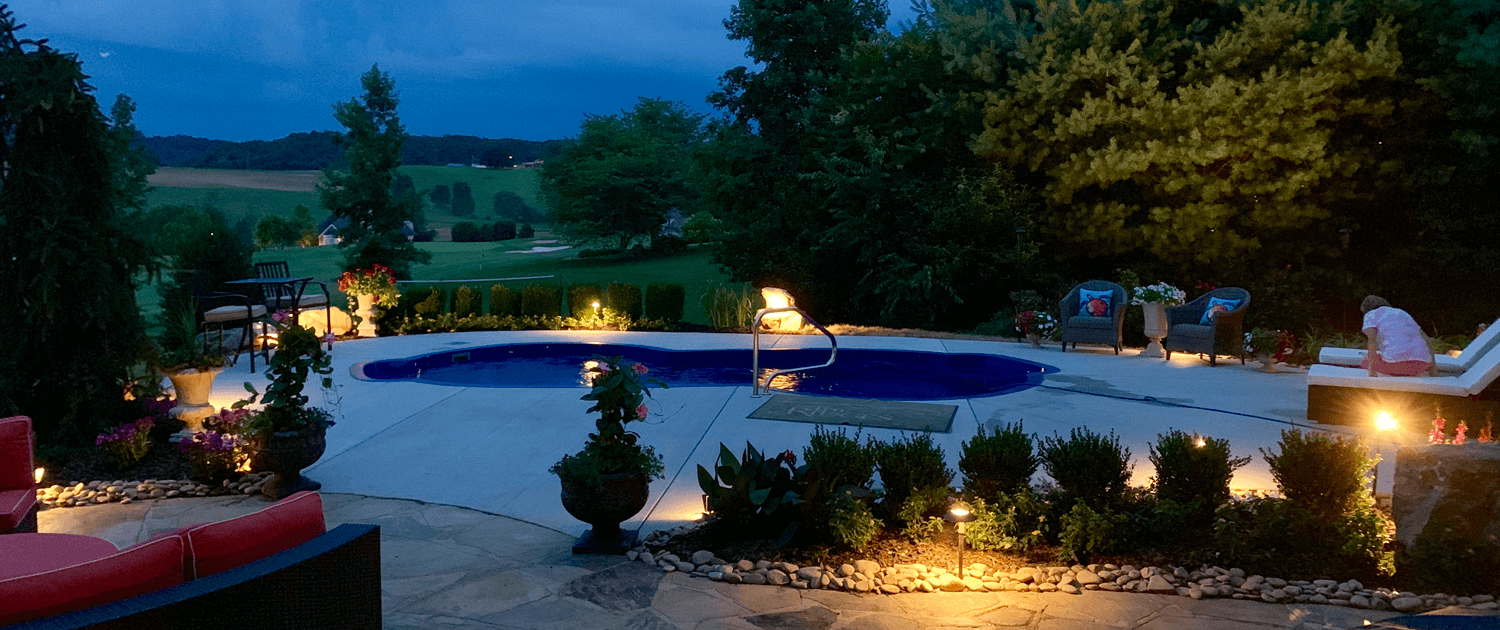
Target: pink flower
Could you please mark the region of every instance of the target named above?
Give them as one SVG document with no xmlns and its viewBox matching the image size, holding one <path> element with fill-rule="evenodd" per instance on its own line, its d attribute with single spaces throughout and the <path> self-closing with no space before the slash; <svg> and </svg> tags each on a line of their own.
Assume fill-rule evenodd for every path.
<svg viewBox="0 0 1500 630">
<path fill-rule="evenodd" d="M 280 323 L 290 318 L 290 313 L 286 311 L 278 311 L 271 316 L 274 322 Z"/>
<path fill-rule="evenodd" d="M 645 365 L 638 363 L 632 364 L 632 369 L 638 374 L 643 375 L 647 374 L 649 370 Z"/>
<path fill-rule="evenodd" d="M 599 371 L 602 373 L 606 373 L 612 370 L 610 365 L 602 362 L 597 365 L 598 372 Z"/>
<path fill-rule="evenodd" d="M 635 411 L 637 418 L 646 418 L 648 411 L 646 405 L 642 404 L 637 407 Z"/>
<path fill-rule="evenodd" d="M 1465 422 L 1460 421 L 1455 430 L 1455 437 L 1452 444 L 1461 444 L 1465 441 L 1466 433 L 1468 428 Z"/>
<path fill-rule="evenodd" d="M 1429 433 L 1429 443 L 1434 444 L 1440 444 L 1445 443 L 1445 437 L 1446 419 L 1439 416 L 1434 418 L 1433 423 L 1433 428 Z"/>
</svg>

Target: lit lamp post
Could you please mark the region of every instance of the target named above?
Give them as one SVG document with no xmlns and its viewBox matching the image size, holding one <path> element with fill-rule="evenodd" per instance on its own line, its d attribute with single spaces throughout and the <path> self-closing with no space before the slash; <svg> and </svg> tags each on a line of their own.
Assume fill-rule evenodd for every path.
<svg viewBox="0 0 1500 630">
<path fill-rule="evenodd" d="M 1375 445 L 1377 456 L 1380 456 L 1382 442 L 1382 438 L 1387 432 L 1398 428 L 1398 424 L 1394 418 L 1386 411 L 1382 411 L 1376 416 L 1375 423 L 1375 427 L 1377 431 Z M 1381 461 L 1377 461 L 1372 478 L 1372 483 L 1371 492 L 1372 498 L 1376 496 L 1378 489 L 1379 472 L 1384 459 L 1380 457 Z"/>
<path fill-rule="evenodd" d="M 955 523 L 955 530 L 957 534 L 958 556 L 957 574 L 961 580 L 964 575 L 963 552 L 965 544 L 965 523 L 973 521 L 976 517 L 962 501 L 955 501 L 948 512 L 944 517 L 947 521 Z"/>
</svg>

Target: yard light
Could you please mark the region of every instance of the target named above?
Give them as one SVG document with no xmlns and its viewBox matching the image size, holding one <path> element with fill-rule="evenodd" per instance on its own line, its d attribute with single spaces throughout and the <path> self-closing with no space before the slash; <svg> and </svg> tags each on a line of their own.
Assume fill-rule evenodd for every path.
<svg viewBox="0 0 1500 630">
<path fill-rule="evenodd" d="M 39 467 L 34 470 L 34 479 L 37 484 L 40 484 L 43 478 L 45 473 L 45 469 L 43 467 Z"/>
<path fill-rule="evenodd" d="M 1194 446 L 1198 448 L 1202 448 L 1206 446 L 1206 441 L 1204 437 L 1196 434 L 1194 436 Z"/>
<path fill-rule="evenodd" d="M 962 501 L 954 501 L 944 518 L 950 522 L 955 523 L 955 530 L 957 535 L 958 555 L 958 564 L 956 574 L 963 580 L 964 571 L 962 559 L 965 542 L 965 523 L 973 521 L 976 517 Z"/>
<path fill-rule="evenodd" d="M 773 331 L 793 331 L 800 330 L 804 323 L 802 317 L 794 312 L 782 312 L 763 315 L 761 322 Z M 766 305 L 766 309 L 777 309 L 795 307 L 795 302 L 791 295 L 783 289 L 771 287 L 763 287 L 761 291 L 761 295 Z"/>
<path fill-rule="evenodd" d="M 1378 459 L 1373 469 L 1371 491 L 1372 498 L 1376 496 L 1380 470 L 1384 458 L 1381 455 L 1382 438 L 1387 432 L 1397 429 L 1399 426 L 1396 420 L 1385 410 L 1381 410 L 1376 416 L 1374 423 L 1377 430 L 1375 444 L 1375 448 Z"/>
<path fill-rule="evenodd" d="M 595 312 L 597 314 L 600 308 L 600 303 L 597 301 L 592 301 L 591 306 Z"/>
</svg>

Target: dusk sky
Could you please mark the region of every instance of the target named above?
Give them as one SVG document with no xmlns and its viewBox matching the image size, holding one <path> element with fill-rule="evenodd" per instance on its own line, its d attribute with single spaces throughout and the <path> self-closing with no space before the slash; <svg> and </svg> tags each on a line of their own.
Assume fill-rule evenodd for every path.
<svg viewBox="0 0 1500 630">
<path fill-rule="evenodd" d="M 136 125 L 146 135 L 188 135 L 231 140 L 275 139 L 294 132 L 340 129 L 332 116 L 333 103 L 359 95 L 359 76 L 375 62 L 394 79 L 401 98 L 399 113 L 410 134 L 453 134 L 540 140 L 573 136 L 585 114 L 616 114 L 644 96 L 676 100 L 705 113 L 711 110 L 704 101 L 724 71 L 745 63 L 745 43 L 728 40 L 722 23 L 729 15 L 732 0 L 349 0 L 12 0 L 9 4 L 28 39 L 48 38 L 55 49 L 78 54 L 106 113 L 117 94 L 127 93 L 138 105 Z M 889 28 L 912 17 L 904 0 L 894 1 Z"/>
</svg>

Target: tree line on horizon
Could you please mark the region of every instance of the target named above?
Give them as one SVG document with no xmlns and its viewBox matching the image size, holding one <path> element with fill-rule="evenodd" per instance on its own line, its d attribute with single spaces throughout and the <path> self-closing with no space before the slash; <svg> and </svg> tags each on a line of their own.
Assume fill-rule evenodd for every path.
<svg viewBox="0 0 1500 630">
<path fill-rule="evenodd" d="M 156 166 L 248 170 L 316 170 L 345 167 L 344 153 L 335 143 L 338 131 L 292 133 L 277 140 L 236 142 L 181 135 L 165 136 L 137 136 L 132 143 Z M 536 141 L 515 139 L 493 139 L 459 135 L 439 136 L 408 136 L 402 146 L 401 159 L 404 165 L 440 166 L 450 164 L 479 164 L 493 168 L 504 168 L 554 156 L 563 144 L 561 140 Z"/>
</svg>

